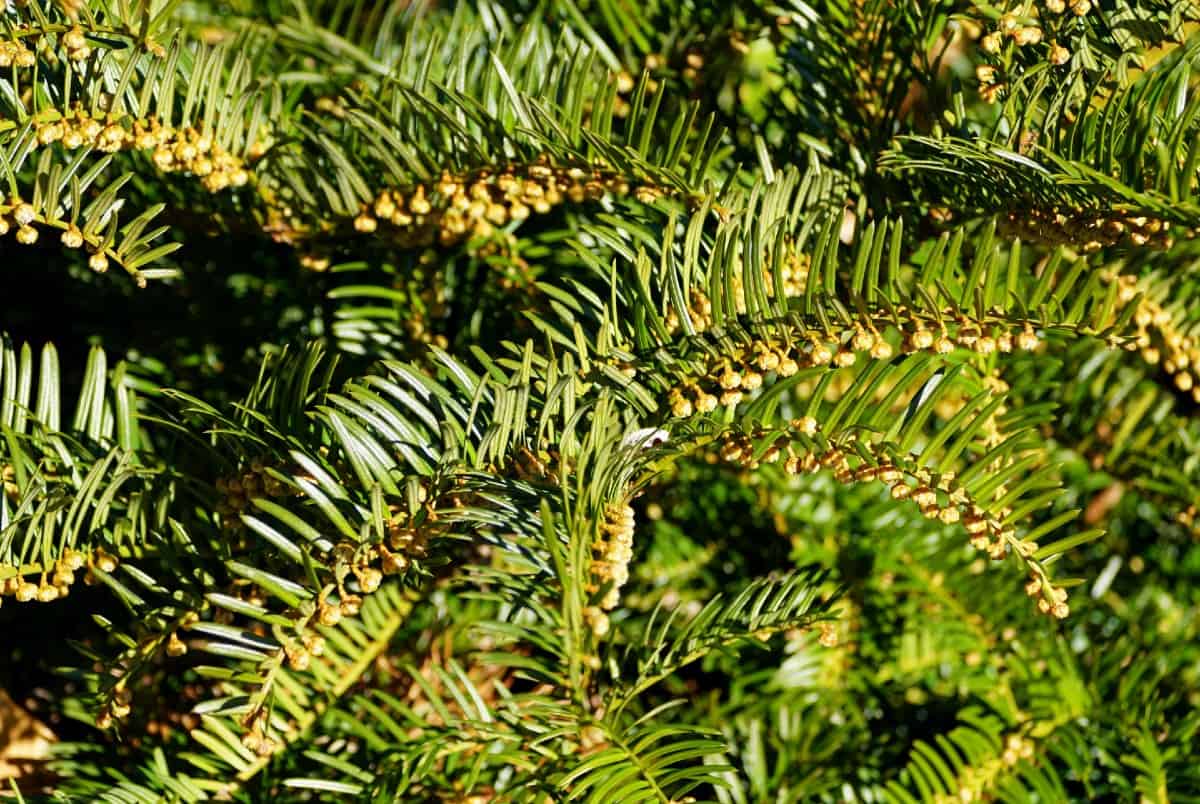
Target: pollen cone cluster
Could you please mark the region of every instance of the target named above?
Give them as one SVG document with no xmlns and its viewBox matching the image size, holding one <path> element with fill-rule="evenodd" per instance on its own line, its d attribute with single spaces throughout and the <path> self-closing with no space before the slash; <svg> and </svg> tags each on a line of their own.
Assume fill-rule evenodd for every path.
<svg viewBox="0 0 1200 804">
<path fill-rule="evenodd" d="M 633 539 L 635 524 L 634 510 L 626 504 L 611 503 L 606 507 L 604 516 L 592 546 L 592 557 L 590 572 L 592 582 L 588 590 L 594 593 L 608 585 L 608 589 L 599 604 L 600 608 L 607 610 L 615 608 L 619 601 L 621 587 L 628 581 L 629 575 L 628 565 L 633 555 Z"/>
</svg>

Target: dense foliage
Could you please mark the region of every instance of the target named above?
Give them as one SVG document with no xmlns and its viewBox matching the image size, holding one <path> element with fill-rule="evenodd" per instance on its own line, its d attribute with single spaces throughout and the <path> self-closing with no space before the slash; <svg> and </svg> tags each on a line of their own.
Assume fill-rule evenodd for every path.
<svg viewBox="0 0 1200 804">
<path fill-rule="evenodd" d="M 1187 0 L 565 0 L 449 3 L 352 0 L 10 0 L 0 13 L 0 447 L 1 685 L 56 733 L 52 756 L 17 778 L 13 795 L 54 801 L 754 802 L 847 801 L 1200 801 L 1200 304 L 1200 8 Z"/>
</svg>

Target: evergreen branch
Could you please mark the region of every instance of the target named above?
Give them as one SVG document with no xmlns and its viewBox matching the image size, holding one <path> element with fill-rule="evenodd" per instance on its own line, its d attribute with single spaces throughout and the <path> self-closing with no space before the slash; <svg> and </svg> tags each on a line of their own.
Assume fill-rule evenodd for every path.
<svg viewBox="0 0 1200 804">
<path fill-rule="evenodd" d="M 1003 733 L 1003 722 L 994 717 L 964 713 L 964 723 L 949 732 L 934 746 L 923 741 L 917 742 L 902 777 L 908 786 L 895 782 L 888 785 L 889 797 L 901 802 L 925 801 L 940 804 L 988 796 L 991 790 L 1002 790 L 1009 796 L 1030 790 L 1066 797 L 1064 784 L 1052 771 L 1032 764 L 1036 744 L 1020 731 Z M 916 789 L 920 798 L 912 796 L 910 789 Z"/>
<path fill-rule="evenodd" d="M 223 797 L 230 795 L 264 769 L 275 755 L 300 742 L 329 706 L 347 693 L 387 648 L 394 634 L 403 624 L 412 604 L 394 584 L 388 584 L 365 601 L 360 616 L 346 619 L 340 627 L 326 626 L 317 629 L 324 645 L 316 657 L 307 681 L 315 686 L 306 690 L 294 673 L 279 668 L 286 650 L 278 649 L 271 667 L 267 671 L 267 683 L 277 685 L 279 705 L 287 714 L 269 716 L 267 709 L 250 707 L 242 720 L 250 729 L 239 745 L 231 741 L 230 716 L 208 716 L 204 728 L 191 732 L 194 740 L 236 771 L 236 781 L 215 780 L 198 783 Z M 200 707 L 196 711 L 241 714 L 242 708 L 231 709 L 218 700 Z M 203 771 L 211 773 L 218 766 L 211 765 L 214 756 L 184 756 Z M 295 652 L 287 657 L 294 671 L 301 671 Z M 354 641 L 348 641 L 344 634 L 356 634 Z M 362 644 L 359 633 L 369 640 Z"/>
<path fill-rule="evenodd" d="M 817 599 L 816 590 L 826 581 L 822 576 L 799 572 L 776 578 L 759 579 L 750 584 L 731 600 L 714 597 L 692 618 L 678 630 L 674 629 L 674 611 L 656 630 L 657 608 L 651 616 L 642 639 L 628 646 L 626 660 L 636 659 L 636 667 L 630 680 L 622 681 L 610 688 L 605 709 L 617 714 L 647 689 L 686 665 L 702 658 L 712 651 L 732 646 L 748 640 L 767 640 L 772 634 L 785 630 L 807 628 L 827 615 L 836 598 Z"/>
<path fill-rule="evenodd" d="M 36 371 L 31 347 L 24 345 L 19 353 L 5 337 L 0 352 L 0 427 L 5 435 L 0 457 L 4 470 L 4 493 L 0 500 L 0 571 L 4 576 L 3 592 L 21 601 L 51 601 L 68 593 L 76 572 L 86 566 L 90 583 L 94 569 L 106 575 L 116 568 L 118 552 L 143 547 L 162 524 L 156 510 L 173 497 L 173 485 L 163 466 L 153 458 L 147 438 L 137 420 L 139 402 L 122 364 L 109 372 L 103 351 L 92 349 L 71 423 L 65 427 L 57 354 L 52 345 L 45 345 Z M 37 585 L 26 578 L 29 574 L 39 577 Z"/>
<path fill-rule="evenodd" d="M 654 727 L 643 719 L 624 729 L 611 722 L 599 723 L 601 746 L 557 783 L 570 800 L 580 799 L 590 802 L 611 800 L 636 799 L 668 803 L 705 784 L 720 786 L 720 773 L 728 768 L 717 764 L 692 765 L 687 771 L 680 766 L 696 759 L 723 754 L 725 747 L 714 732 L 693 727 Z M 669 740 L 669 746 L 657 745 Z"/>
</svg>

